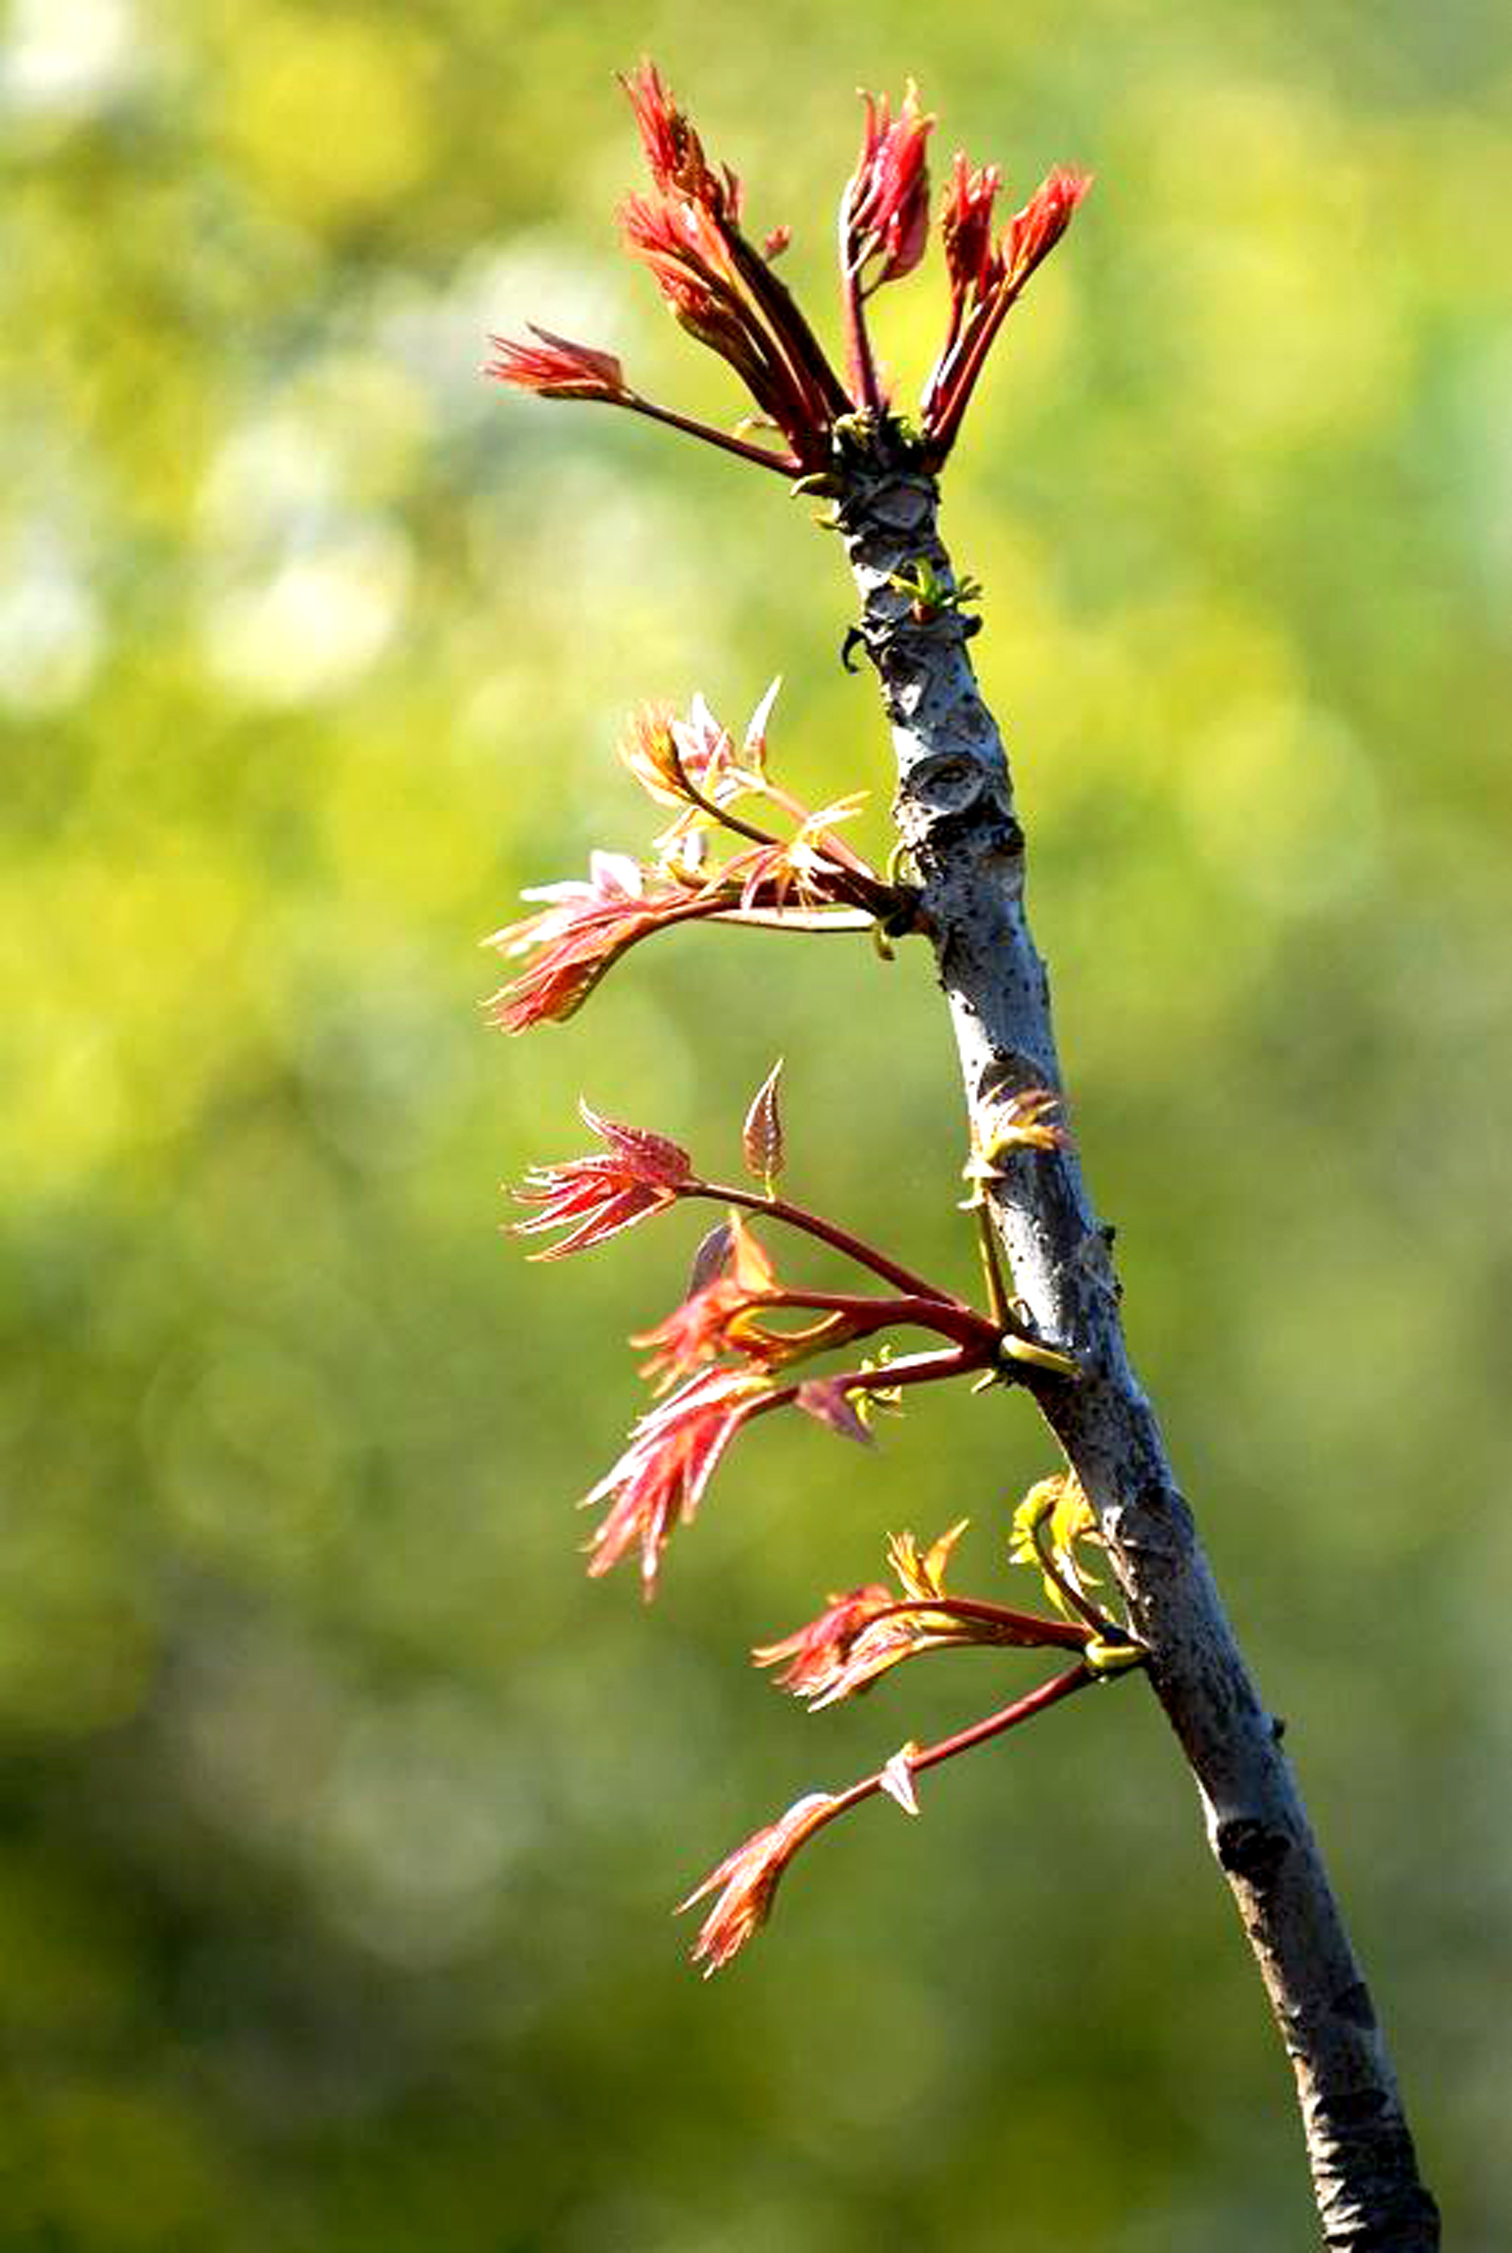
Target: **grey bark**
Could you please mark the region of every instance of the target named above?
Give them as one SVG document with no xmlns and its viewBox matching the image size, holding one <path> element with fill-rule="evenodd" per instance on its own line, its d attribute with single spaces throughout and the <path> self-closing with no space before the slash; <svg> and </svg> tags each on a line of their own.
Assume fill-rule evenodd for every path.
<svg viewBox="0 0 1512 2253">
<path fill-rule="evenodd" d="M 1335 2253 L 1429 2253 L 1440 2244 L 1438 2209 L 1420 2178 L 1390 2059 L 1278 1734 L 1234 1639 L 1153 1411 L 1128 1360 L 1110 1238 L 1093 1209 L 1075 1153 L 1010 1152 L 988 1196 L 1018 1293 L 1044 1340 L 1075 1356 L 1085 1374 L 1078 1381 L 1035 1377 L 1035 1397 L 1097 1512 L 1134 1628 L 1149 1650 L 1148 1674 L 1197 1782 L 1210 1843 L 1232 1891 L 1294 2070 L 1323 2243 Z M 953 586 L 937 527 L 938 487 L 904 458 L 887 459 L 884 437 L 847 458 L 836 516 L 862 598 L 861 637 L 879 676 L 897 758 L 896 822 L 919 871 L 922 913 L 954 1024 L 970 1118 L 980 1145 L 1012 1093 L 1037 1086 L 1061 1090 L 1045 967 L 1034 945 L 1024 906 L 1025 847 L 1001 736 L 980 695 L 966 648 L 968 623 L 949 606 L 921 619 L 893 579 L 914 579 L 921 559 Z"/>
</svg>

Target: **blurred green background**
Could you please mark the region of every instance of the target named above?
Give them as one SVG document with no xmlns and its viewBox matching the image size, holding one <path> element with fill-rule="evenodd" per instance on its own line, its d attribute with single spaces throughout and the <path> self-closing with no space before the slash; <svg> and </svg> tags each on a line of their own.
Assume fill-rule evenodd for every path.
<svg viewBox="0 0 1512 2253">
<path fill-rule="evenodd" d="M 1458 2246 L 1506 2242 L 1512 1671 L 1507 1648 L 1512 547 L 1512 39 L 1501 7 L 1091 0 L 1070 19 L 988 8 L 581 4 L 550 16 L 508 0 L 12 0 L 3 25 L 1 612 L 5 1521 L 0 1560 L 0 2242 L 25 2251 L 856 2253 L 879 2246 L 1259 2253 L 1311 2241 L 1288 2076 L 1169 1738 L 1136 1687 L 929 1780 L 918 1825 L 874 1805 L 812 1851 L 751 1954 L 702 1988 L 669 1903 L 787 1801 L 1000 1703 L 1033 1661 L 912 1669 L 854 1708 L 805 1720 L 741 1656 L 878 1566 L 882 1531 L 972 1516 L 960 1583 L 1002 1590 L 1006 1505 L 1052 1462 L 1026 1405 L 931 1397 L 866 1462 L 816 1430 L 761 1426 L 732 1455 L 647 1615 L 630 1574 L 586 1584 L 572 1502 L 616 1455 L 640 1394 L 625 1339 L 680 1295 L 693 1215 L 557 1270 L 498 1237 L 500 1178 L 583 1147 L 574 1098 L 664 1128 L 728 1171 L 746 1094 L 785 1050 L 793 1190 L 964 1282 L 954 1061 L 923 954 L 681 934 L 634 955 L 575 1024 L 508 1045 L 480 1023 L 494 965 L 475 946 L 534 884 L 650 833 L 609 748 L 631 703 L 701 689 L 735 722 L 782 669 L 774 750 L 795 788 L 874 790 L 869 839 L 884 850 L 888 755 L 871 686 L 835 662 L 851 603 L 837 553 L 775 484 L 618 415 L 543 406 L 480 382 L 485 330 L 534 319 L 617 350 L 647 391 L 726 419 L 737 402 L 617 253 L 610 209 L 639 162 L 612 73 L 649 49 L 747 185 L 756 224 L 795 223 L 789 275 L 831 322 L 830 213 L 857 142 L 855 88 L 917 77 L 949 151 L 1002 160 L 1019 198 L 1054 160 L 1094 169 L 1098 188 L 1011 325 L 952 468 L 946 530 L 987 591 L 984 684 L 1010 726 L 1082 1144 L 1125 1255 L 1131 1332 L 1266 1696 L 1286 1717 Z M 912 394 L 943 314 L 938 262 L 882 307 L 885 351 Z"/>
</svg>

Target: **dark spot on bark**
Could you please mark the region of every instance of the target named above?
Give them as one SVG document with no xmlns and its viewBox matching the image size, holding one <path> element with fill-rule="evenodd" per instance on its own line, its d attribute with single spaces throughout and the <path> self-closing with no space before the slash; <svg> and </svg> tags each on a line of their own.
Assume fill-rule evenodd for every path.
<svg viewBox="0 0 1512 2253">
<path fill-rule="evenodd" d="M 884 530 L 865 528 L 857 536 L 850 551 L 852 563 L 884 576 L 889 572 L 897 556 L 897 541 L 894 535 Z M 856 522 L 860 515 L 860 508 L 855 500 L 847 499 L 838 505 L 845 519 Z"/>
<path fill-rule="evenodd" d="M 983 769 L 965 755 L 943 752 L 923 759 L 908 774 L 906 786 L 908 795 L 933 813 L 958 815 L 978 800 L 988 780 Z"/>
<path fill-rule="evenodd" d="M 1166 1517 L 1186 1534 L 1190 1534 L 1193 1524 L 1190 1508 L 1181 1493 L 1165 1481 L 1158 1478 L 1145 1484 L 1140 1493 L 1139 1499 L 1141 1507 Z"/>
<path fill-rule="evenodd" d="M 931 489 L 922 483 L 900 482 L 875 494 L 871 502 L 871 513 L 880 524 L 897 531 L 913 532 L 932 514 L 933 500 Z M 943 561 L 943 552 L 937 559 Z"/>
<path fill-rule="evenodd" d="M 1160 1560 L 1168 1566 L 1190 1552 L 1194 1544 L 1194 1529 L 1190 1509 L 1179 1492 L 1156 1475 L 1140 1484 L 1123 1510 L 1120 1520 L 1120 1542 L 1133 1553 Z"/>
<path fill-rule="evenodd" d="M 1230 1675 L 1220 1667 L 1208 1666 L 1202 1669 L 1200 1676 L 1201 1689 L 1213 1724 L 1226 1735 L 1232 1727 L 1237 1712 Z"/>
<path fill-rule="evenodd" d="M 928 685 L 927 663 L 906 646 L 902 634 L 883 625 L 876 628 L 874 634 L 875 646 L 869 645 L 869 652 L 883 680 L 889 705 L 895 717 L 908 717 L 900 708 L 901 699 L 911 690 L 918 697 Z"/>
<path fill-rule="evenodd" d="M 1368 1990 L 1363 1982 L 1356 1982 L 1333 1998 L 1331 2009 L 1335 2015 L 1362 2029 L 1373 2029 L 1377 2023 Z"/>
<path fill-rule="evenodd" d="M 973 693 L 967 693 L 955 699 L 950 716 L 952 726 L 984 743 L 996 742 L 996 728 L 980 697 Z"/>
<path fill-rule="evenodd" d="M 1334 2139 L 1335 2151 L 1313 2144 L 1319 2216 L 1330 2253 L 1438 2253 L 1441 2243 L 1440 2219 L 1435 2201 L 1417 2179 L 1415 2153 L 1404 2125 L 1377 2122 L 1352 2132 L 1346 2124 Z M 1333 2123 L 1324 2120 L 1320 2132 L 1326 2136 Z"/>
<path fill-rule="evenodd" d="M 1378 2088 L 1370 2087 L 1341 2093 L 1329 2099 L 1326 2109 L 1328 2121 L 1338 2129 L 1357 2130 L 1380 2119 L 1390 2109 L 1388 2097 Z"/>
<path fill-rule="evenodd" d="M 1232 1876 L 1238 1877 L 1261 1892 L 1270 1889 L 1291 1850 L 1291 1840 L 1287 1834 L 1253 1818 L 1234 1818 L 1219 1825 L 1216 1837 L 1216 1850 L 1221 1866 Z"/>
</svg>

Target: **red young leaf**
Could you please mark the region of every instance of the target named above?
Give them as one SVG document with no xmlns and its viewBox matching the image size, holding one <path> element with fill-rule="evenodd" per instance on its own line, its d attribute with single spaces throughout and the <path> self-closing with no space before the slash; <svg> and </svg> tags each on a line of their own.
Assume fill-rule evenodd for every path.
<svg viewBox="0 0 1512 2253">
<path fill-rule="evenodd" d="M 580 1114 L 606 1145 L 606 1151 L 552 1165 L 531 1168 L 516 1195 L 520 1201 L 540 1208 L 530 1218 L 514 1225 L 514 1233 L 530 1235 L 560 1229 L 567 1231 L 555 1244 L 533 1256 L 552 1260 L 597 1244 L 674 1203 L 681 1187 L 692 1178 L 689 1155 L 667 1137 L 603 1118 L 582 1101 Z"/>
<path fill-rule="evenodd" d="M 585 1123 L 608 1144 L 613 1158 L 633 1177 L 646 1182 L 672 1186 L 687 1181 L 691 1175 L 691 1161 L 687 1152 L 669 1138 L 650 1130 L 607 1119 L 580 1098 L 579 1111 Z"/>
<path fill-rule="evenodd" d="M 927 243 L 929 224 L 929 184 L 925 147 L 934 119 L 919 112 L 916 87 L 910 80 L 894 121 L 887 96 L 862 95 L 866 116 L 861 154 L 842 201 L 843 261 L 849 271 L 858 273 L 876 255 L 884 259 L 878 283 L 903 278 L 918 264 Z"/>
<path fill-rule="evenodd" d="M 835 1378 L 808 1380 L 799 1386 L 795 1398 L 795 1405 L 842 1436 L 864 1445 L 872 1445 L 872 1436 L 853 1405 L 844 1386 Z"/>
<path fill-rule="evenodd" d="M 838 1804 L 832 1795 L 820 1791 L 801 1798 L 777 1822 L 757 1832 L 721 1863 L 679 1907 L 679 1914 L 715 1894 L 714 1905 L 699 1932 L 692 1957 L 708 1977 L 728 1963 L 767 1920 L 781 1876 L 798 1847 L 831 1816 Z"/>
<path fill-rule="evenodd" d="M 764 1381 L 743 1370 L 711 1369 L 695 1376 L 637 1420 L 623 1455 L 584 1500 L 589 1505 L 607 1501 L 609 1507 L 590 1543 L 590 1575 L 600 1577 L 634 1547 L 640 1550 L 643 1591 L 648 1600 L 654 1591 L 660 1558 L 676 1522 L 690 1523 L 717 1464 L 743 1422 L 774 1398 Z"/>
<path fill-rule="evenodd" d="M 529 346 L 494 334 L 490 339 L 496 355 L 484 371 L 491 378 L 549 397 L 626 403 L 630 396 L 619 360 L 611 354 L 567 339 L 528 323 L 538 343 Z"/>
<path fill-rule="evenodd" d="M 732 1249 L 732 1232 L 728 1223 L 721 1222 L 707 1232 L 696 1249 L 688 1280 L 687 1297 L 692 1298 L 728 1272 Z"/>
<path fill-rule="evenodd" d="M 784 1143 L 778 1093 L 783 1060 L 779 1058 L 753 1098 L 743 1123 L 742 1146 L 746 1165 L 752 1176 L 762 1183 L 768 1195 L 784 1166 Z"/>
<path fill-rule="evenodd" d="M 757 1666 L 784 1665 L 776 1679 L 779 1686 L 802 1696 L 818 1695 L 840 1673 L 854 1643 L 878 1613 L 890 1610 L 894 1601 L 891 1590 L 876 1582 L 831 1595 L 825 1610 L 786 1638 L 753 1649 L 751 1656 Z"/>
</svg>

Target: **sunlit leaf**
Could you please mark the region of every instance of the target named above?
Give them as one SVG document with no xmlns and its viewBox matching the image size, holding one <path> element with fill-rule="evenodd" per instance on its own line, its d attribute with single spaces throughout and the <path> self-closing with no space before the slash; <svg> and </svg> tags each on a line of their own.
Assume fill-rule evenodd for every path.
<svg viewBox="0 0 1512 2253">
<path fill-rule="evenodd" d="M 779 1085 L 784 1061 L 779 1058 L 753 1098 L 745 1118 L 742 1133 L 742 1146 L 746 1166 L 754 1178 L 760 1181 L 769 1197 L 784 1165 L 784 1143 L 779 1101 Z"/>
</svg>

